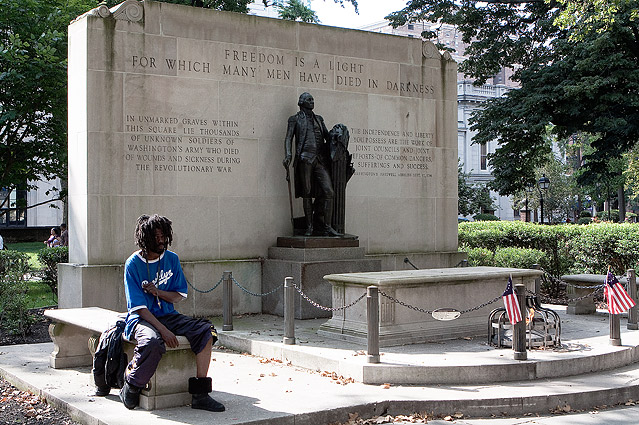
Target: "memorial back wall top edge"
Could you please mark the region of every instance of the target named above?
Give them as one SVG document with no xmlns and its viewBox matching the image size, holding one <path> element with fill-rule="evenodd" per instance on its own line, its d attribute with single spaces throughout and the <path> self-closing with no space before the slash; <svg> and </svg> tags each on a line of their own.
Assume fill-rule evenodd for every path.
<svg viewBox="0 0 639 425">
<path fill-rule="evenodd" d="M 284 20 L 230 12 L 223 12 L 167 3 L 159 3 L 147 0 L 143 3 L 144 9 L 144 21 L 140 23 L 117 21 L 114 26 L 109 18 L 86 15 L 79 20 L 88 19 L 89 29 L 98 29 L 150 34 L 172 37 L 214 41 L 298 51 L 303 51 L 403 63 L 422 64 L 424 46 L 421 40 L 393 35 Z"/>
</svg>

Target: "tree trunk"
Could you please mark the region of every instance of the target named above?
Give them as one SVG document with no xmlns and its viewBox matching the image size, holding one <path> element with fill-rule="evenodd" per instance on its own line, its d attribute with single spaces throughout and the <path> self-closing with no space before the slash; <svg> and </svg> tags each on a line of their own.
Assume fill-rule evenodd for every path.
<svg viewBox="0 0 639 425">
<path fill-rule="evenodd" d="M 626 211 L 626 206 L 624 188 L 623 186 L 618 189 L 618 200 L 619 218 L 619 222 L 623 222 L 625 221 Z"/>
</svg>

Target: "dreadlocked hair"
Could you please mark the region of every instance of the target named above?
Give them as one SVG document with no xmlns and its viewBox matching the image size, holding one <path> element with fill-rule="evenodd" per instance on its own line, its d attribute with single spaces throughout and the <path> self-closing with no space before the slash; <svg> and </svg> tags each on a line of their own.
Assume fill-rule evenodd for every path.
<svg viewBox="0 0 639 425">
<path fill-rule="evenodd" d="M 143 215 L 138 218 L 135 231 L 135 243 L 144 253 L 148 253 L 149 247 L 152 247 L 155 243 L 155 230 L 160 229 L 165 237 L 166 241 L 165 243 L 167 247 L 171 245 L 172 239 L 172 222 L 166 217 L 155 214 L 154 216 Z"/>
</svg>

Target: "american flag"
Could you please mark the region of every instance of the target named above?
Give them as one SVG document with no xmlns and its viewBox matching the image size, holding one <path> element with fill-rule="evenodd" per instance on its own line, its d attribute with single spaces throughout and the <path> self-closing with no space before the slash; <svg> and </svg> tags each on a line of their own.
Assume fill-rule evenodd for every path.
<svg viewBox="0 0 639 425">
<path fill-rule="evenodd" d="M 509 277 L 507 286 L 502 296 L 507 313 L 510 321 L 513 325 L 521 321 L 522 319 L 521 311 L 519 305 L 518 299 L 513 290 L 512 277 Z"/>
<path fill-rule="evenodd" d="M 604 292 L 608 306 L 609 314 L 620 314 L 628 310 L 636 304 L 634 300 L 630 297 L 613 273 L 609 271 L 606 278 L 606 284 L 604 287 Z"/>
</svg>

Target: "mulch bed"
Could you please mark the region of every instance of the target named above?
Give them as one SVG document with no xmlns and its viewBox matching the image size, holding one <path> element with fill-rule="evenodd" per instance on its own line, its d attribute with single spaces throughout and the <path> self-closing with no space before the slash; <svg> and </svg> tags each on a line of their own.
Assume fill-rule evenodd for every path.
<svg viewBox="0 0 639 425">
<path fill-rule="evenodd" d="M 21 391 L 4 379 L 0 377 L 0 424 L 47 425 L 78 425 L 79 423 L 72 420 L 69 415 L 49 405 L 45 399 L 39 397 L 28 391 Z M 37 323 L 33 325 L 28 335 L 8 335 L 0 329 L 0 346 L 49 342 L 51 341 L 48 331 L 49 322 L 43 315 L 44 309 L 37 309 L 32 311 L 38 318 Z"/>
<path fill-rule="evenodd" d="M 8 345 L 40 343 L 47 342 L 52 342 L 48 332 L 49 321 L 43 316 L 44 308 L 36 309 L 30 311 L 37 316 L 37 321 L 31 328 L 29 333 L 23 336 L 21 335 L 9 335 L 0 328 L 0 346 Z"/>
</svg>

